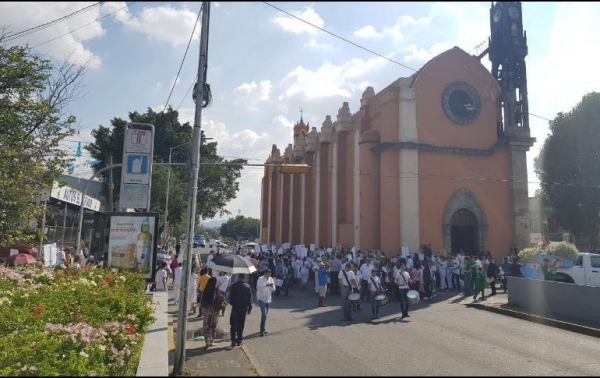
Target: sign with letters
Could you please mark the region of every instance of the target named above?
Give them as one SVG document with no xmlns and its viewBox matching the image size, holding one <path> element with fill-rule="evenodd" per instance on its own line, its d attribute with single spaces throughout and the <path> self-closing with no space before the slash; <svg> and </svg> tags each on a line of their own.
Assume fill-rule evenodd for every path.
<svg viewBox="0 0 600 378">
<path fill-rule="evenodd" d="M 142 208 L 148 210 L 150 205 L 151 182 L 154 138 L 154 126 L 149 124 L 137 124 L 141 126 L 148 126 L 152 129 L 127 128 L 125 135 L 123 148 L 123 152 L 120 201 L 119 206 L 121 210 L 128 209 L 138 209 Z M 127 126 L 136 126 L 136 124 L 130 124 Z"/>
<path fill-rule="evenodd" d="M 126 153 L 125 166 L 123 177 L 123 182 L 126 184 L 149 184 L 150 178 L 149 163 L 149 155 L 143 154 L 138 154 Z"/>
</svg>

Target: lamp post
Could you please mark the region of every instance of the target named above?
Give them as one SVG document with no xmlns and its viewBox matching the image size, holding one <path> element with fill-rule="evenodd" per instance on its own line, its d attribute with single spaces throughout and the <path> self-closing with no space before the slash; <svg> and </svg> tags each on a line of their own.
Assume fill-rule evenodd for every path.
<svg viewBox="0 0 600 378">
<path fill-rule="evenodd" d="M 169 234 L 168 229 L 168 216 L 169 200 L 170 186 L 170 182 L 171 166 L 169 165 L 168 172 L 167 181 L 166 201 L 165 208 L 165 239 L 167 242 L 167 252 L 168 250 L 168 238 Z M 172 150 L 182 146 L 186 145 L 186 143 L 182 143 L 182 144 L 172 147 L 170 147 L 169 151 L 169 164 L 170 164 L 171 164 L 172 156 Z"/>
</svg>

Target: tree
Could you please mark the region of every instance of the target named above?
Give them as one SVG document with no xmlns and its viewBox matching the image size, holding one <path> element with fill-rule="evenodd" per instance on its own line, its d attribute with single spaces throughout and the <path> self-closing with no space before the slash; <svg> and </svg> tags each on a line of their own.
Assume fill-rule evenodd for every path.
<svg viewBox="0 0 600 378">
<path fill-rule="evenodd" d="M 3 41 L 4 32 L 0 30 L 0 192 L 2 197 L 0 201 L 0 245 L 9 245 L 17 240 L 26 241 L 34 237 L 38 230 L 32 226 L 30 221 L 40 216 L 43 210 L 39 201 L 42 190 L 51 188 L 54 182 L 64 170 L 70 160 L 59 147 L 59 141 L 76 133 L 74 116 L 66 114 L 66 106 L 80 96 L 83 86 L 81 81 L 87 69 L 87 64 L 78 66 L 68 61 L 57 66 L 35 54 L 26 46 L 8 46 Z"/>
<path fill-rule="evenodd" d="M 220 232 L 221 236 L 231 238 L 235 240 L 242 239 L 253 239 L 258 237 L 258 233 L 260 221 L 259 219 L 248 217 L 244 217 L 243 215 L 239 215 L 234 218 L 230 218 L 227 222 L 222 224 L 220 228 Z"/>
<path fill-rule="evenodd" d="M 598 232 L 600 201 L 600 115 L 600 93 L 593 92 L 586 95 L 578 105 L 568 113 L 559 113 L 555 119 L 550 123 L 550 134 L 547 138 L 539 155 L 535 162 L 535 170 L 541 181 L 541 189 L 542 203 L 546 212 L 556 220 L 557 224 L 570 231 L 577 236 L 590 236 L 594 245 L 598 238 Z"/>
<path fill-rule="evenodd" d="M 172 162 L 186 162 L 191 160 L 192 126 L 188 123 L 180 124 L 178 112 L 170 107 L 163 112 L 156 112 L 149 107 L 145 113 L 129 112 L 130 122 L 150 123 L 155 126 L 154 162 L 168 162 L 171 147 L 182 146 L 172 150 Z M 223 215 L 228 213 L 225 207 L 229 201 L 235 198 L 239 188 L 238 180 L 242 166 L 208 166 L 200 166 L 197 202 L 197 214 L 205 219 L 213 218 L 216 214 Z M 86 147 L 92 157 L 101 162 L 93 167 L 95 172 L 108 165 L 109 157 L 112 156 L 113 164 L 122 163 L 124 133 L 128 122 L 120 118 L 112 118 L 110 127 L 101 126 L 91 132 L 96 141 Z M 171 167 L 169 201 L 169 224 L 174 225 L 183 221 L 186 215 L 189 175 L 189 167 Z M 152 177 L 151 210 L 159 212 L 164 221 L 167 169 L 159 169 L 155 166 Z M 206 143 L 206 136 L 202 132 L 201 163 L 247 163 L 245 159 L 226 160 L 217 154 L 217 142 Z M 115 188 L 114 193 L 115 205 L 119 198 L 121 170 L 115 169 L 113 175 Z M 108 192 L 108 171 L 102 174 L 106 195 Z"/>
</svg>

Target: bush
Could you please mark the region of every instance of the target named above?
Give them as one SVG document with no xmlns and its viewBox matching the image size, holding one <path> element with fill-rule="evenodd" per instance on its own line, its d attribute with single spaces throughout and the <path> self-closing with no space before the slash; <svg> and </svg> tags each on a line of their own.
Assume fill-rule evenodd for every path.
<svg viewBox="0 0 600 378">
<path fill-rule="evenodd" d="M 565 242 L 551 242 L 548 247 L 549 251 L 554 255 L 565 260 L 576 260 L 578 256 L 578 251 L 575 245 Z"/>
<path fill-rule="evenodd" d="M 542 255 L 543 251 L 541 248 L 526 248 L 522 250 L 521 250 L 518 255 L 520 262 L 524 263 L 525 264 L 530 263 L 534 263 L 538 261 L 540 256 Z"/>
<path fill-rule="evenodd" d="M 55 271 L 29 267 L 12 269 L 0 267 L 0 348 L 0 376 L 24 375 L 33 376 L 135 375 L 143 342 L 145 331 L 154 320 L 150 297 L 145 294 L 145 282 L 139 274 L 122 271 L 98 269 L 88 270 L 65 270 Z"/>
</svg>

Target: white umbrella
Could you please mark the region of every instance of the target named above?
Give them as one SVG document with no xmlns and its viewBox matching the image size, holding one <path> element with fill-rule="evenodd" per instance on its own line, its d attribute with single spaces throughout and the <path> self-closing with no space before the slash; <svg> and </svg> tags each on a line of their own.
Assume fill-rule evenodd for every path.
<svg viewBox="0 0 600 378">
<path fill-rule="evenodd" d="M 220 255 L 215 257 L 207 263 L 207 267 L 208 267 L 215 271 L 224 272 L 234 274 L 250 274 L 256 271 L 256 267 L 248 260 L 239 255 Z"/>
</svg>

